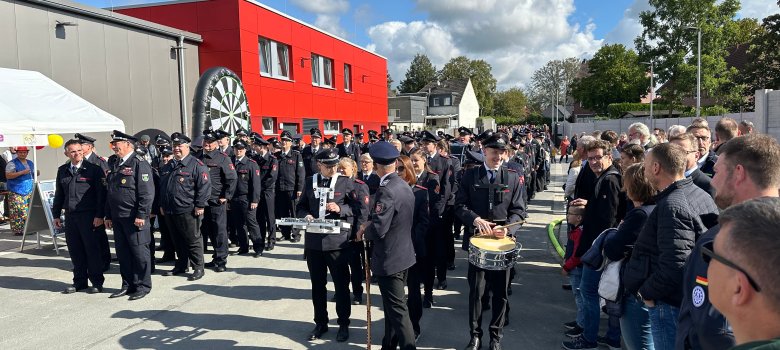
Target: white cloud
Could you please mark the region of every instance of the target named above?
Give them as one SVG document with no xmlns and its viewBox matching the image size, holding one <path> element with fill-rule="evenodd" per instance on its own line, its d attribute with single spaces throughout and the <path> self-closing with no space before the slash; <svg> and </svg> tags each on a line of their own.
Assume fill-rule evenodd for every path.
<svg viewBox="0 0 780 350">
<path fill-rule="evenodd" d="M 340 25 L 340 19 L 341 15 L 349 11 L 350 5 L 349 0 L 291 0 L 291 2 L 305 11 L 317 14 L 314 25 L 332 34 L 346 38 L 349 33 Z"/>
<path fill-rule="evenodd" d="M 500 89 L 527 85 L 533 72 L 550 60 L 571 57 L 589 57 L 601 46 L 602 40 L 596 39 L 593 34 L 595 27 L 592 23 L 584 27 L 569 23 L 567 19 L 575 12 L 573 0 L 417 0 L 417 9 L 428 13 L 429 19 L 423 22 L 387 22 L 371 27 L 368 32 L 373 44 L 369 47 L 388 58 L 388 70 L 397 83 L 402 80 L 410 62 L 416 53 L 425 53 L 439 69 L 452 58 L 462 54 L 472 59 L 483 59 L 491 64 Z"/>
<path fill-rule="evenodd" d="M 339 37 L 346 38 L 348 34 L 346 30 L 340 25 L 340 18 L 338 15 L 324 14 L 317 14 L 314 24 L 315 26 Z"/>
<path fill-rule="evenodd" d="M 618 43 L 630 48 L 634 48 L 634 39 L 642 34 L 643 28 L 639 20 L 639 15 L 642 11 L 651 10 L 652 8 L 647 0 L 635 0 L 630 7 L 625 10 L 623 18 L 619 22 L 617 26 L 609 33 L 605 37 L 605 42 L 611 44 Z"/>
<path fill-rule="evenodd" d="M 741 8 L 737 15 L 739 18 L 757 18 L 759 21 L 768 16 L 773 14 L 780 13 L 780 7 L 775 0 L 741 0 Z"/>
</svg>

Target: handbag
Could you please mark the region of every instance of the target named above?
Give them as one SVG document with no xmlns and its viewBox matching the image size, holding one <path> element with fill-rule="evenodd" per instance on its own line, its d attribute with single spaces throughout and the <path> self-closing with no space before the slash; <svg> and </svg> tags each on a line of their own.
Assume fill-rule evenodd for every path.
<svg viewBox="0 0 780 350">
<path fill-rule="evenodd" d="M 624 259 L 608 262 L 604 268 L 599 282 L 598 291 L 599 296 L 609 301 L 616 302 L 621 298 L 621 285 L 620 274 Z"/>
<path fill-rule="evenodd" d="M 581 262 L 588 267 L 594 270 L 601 270 L 605 264 L 605 260 L 602 252 L 604 243 L 609 239 L 614 236 L 617 231 L 617 228 L 608 228 L 600 233 L 594 241 L 591 246 L 581 257 Z"/>
</svg>

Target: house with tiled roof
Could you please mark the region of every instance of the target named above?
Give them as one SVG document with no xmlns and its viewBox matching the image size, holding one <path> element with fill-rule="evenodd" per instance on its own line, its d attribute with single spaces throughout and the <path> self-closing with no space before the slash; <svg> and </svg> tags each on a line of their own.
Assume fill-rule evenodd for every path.
<svg viewBox="0 0 780 350">
<path fill-rule="evenodd" d="M 443 130 L 449 133 L 461 126 L 476 128 L 476 121 L 479 116 L 479 105 L 470 79 L 456 79 L 443 81 L 431 81 L 416 93 L 405 93 L 389 98 L 388 104 L 389 108 L 389 122 L 397 130 L 405 130 L 404 127 L 416 130 L 422 128 L 430 130 Z M 422 103 L 426 104 L 424 109 L 420 108 Z"/>
</svg>

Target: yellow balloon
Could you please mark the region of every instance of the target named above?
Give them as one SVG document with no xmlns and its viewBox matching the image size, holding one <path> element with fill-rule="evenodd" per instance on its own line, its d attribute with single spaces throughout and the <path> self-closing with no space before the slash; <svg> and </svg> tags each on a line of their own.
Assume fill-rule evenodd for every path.
<svg viewBox="0 0 780 350">
<path fill-rule="evenodd" d="M 62 146 L 64 142 L 63 137 L 57 134 L 49 134 L 48 137 L 49 146 L 53 148 L 58 148 Z"/>
</svg>

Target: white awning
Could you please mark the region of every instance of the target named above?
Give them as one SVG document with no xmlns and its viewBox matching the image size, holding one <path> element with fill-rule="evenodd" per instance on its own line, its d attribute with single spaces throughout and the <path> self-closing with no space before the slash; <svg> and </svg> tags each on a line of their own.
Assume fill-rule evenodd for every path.
<svg viewBox="0 0 780 350">
<path fill-rule="evenodd" d="M 428 115 L 424 118 L 427 120 L 447 119 L 451 119 L 458 116 L 460 114 L 450 114 L 446 115 Z"/>
<path fill-rule="evenodd" d="M 124 124 L 122 120 L 102 110 L 38 72 L 12 69 L 0 68 L 0 134 L 9 136 L 18 135 L 37 135 L 100 132 L 116 130 L 124 131 Z"/>
</svg>

